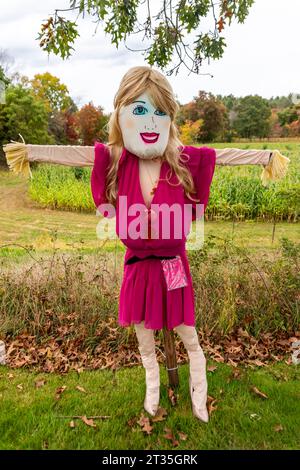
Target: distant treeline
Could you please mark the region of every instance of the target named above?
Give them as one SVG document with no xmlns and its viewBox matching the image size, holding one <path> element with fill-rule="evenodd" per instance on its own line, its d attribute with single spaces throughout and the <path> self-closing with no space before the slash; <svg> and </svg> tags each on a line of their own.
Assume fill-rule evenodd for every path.
<svg viewBox="0 0 300 470">
<path fill-rule="evenodd" d="M 96 140 L 107 141 L 108 135 L 107 125 L 110 115 L 105 113 L 103 107 L 90 102 L 79 108 L 70 95 L 67 87 L 56 77 L 47 72 L 42 74 L 37 74 L 31 79 L 18 73 L 8 77 L 3 68 L 0 60 L 0 82 L 5 85 L 5 101 L 0 106 L 0 147 L 11 140 L 20 140 L 19 133 L 23 136 L 26 142 L 37 144 L 93 145 Z M 184 104 L 178 102 L 179 108 L 176 121 L 180 134 L 181 140 L 186 144 L 213 142 L 230 142 L 240 138 L 245 139 L 259 138 L 300 137 L 300 105 L 295 95 L 291 94 L 286 97 L 274 97 L 267 99 L 257 95 L 242 97 L 215 95 L 200 90 L 198 94 L 191 102 Z"/>
<path fill-rule="evenodd" d="M 271 139 L 300 137 L 300 97 L 290 93 L 287 97 L 274 97 L 267 99 L 257 95 L 251 95 L 243 97 L 215 95 L 200 90 L 198 96 L 188 103 L 181 106 L 177 118 L 177 123 L 180 129 L 182 139 L 184 143 L 191 142 L 229 142 L 239 139 Z"/>
</svg>

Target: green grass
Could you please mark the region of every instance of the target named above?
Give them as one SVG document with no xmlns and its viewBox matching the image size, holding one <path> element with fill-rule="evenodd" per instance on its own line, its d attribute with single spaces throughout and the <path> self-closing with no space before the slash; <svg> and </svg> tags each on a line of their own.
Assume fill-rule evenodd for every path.
<svg viewBox="0 0 300 470">
<path fill-rule="evenodd" d="M 154 449 L 173 449 L 171 442 L 164 437 L 164 427 L 171 428 L 178 439 L 178 432 L 186 433 L 187 437 L 185 441 L 179 440 L 178 450 L 199 449 L 299 449 L 300 424 L 299 389 L 300 369 L 295 366 L 278 363 L 266 368 L 242 369 L 241 379 L 230 379 L 232 368 L 224 364 L 217 364 L 217 370 L 212 373 L 208 372 L 209 395 L 217 399 L 217 410 L 213 412 L 210 422 L 206 424 L 200 422 L 192 415 L 188 387 L 188 365 L 180 365 L 179 370 L 180 385 L 178 391 L 179 396 L 177 407 L 172 407 L 167 397 L 167 376 L 165 370 L 161 368 L 161 398 L 160 405 L 167 410 L 168 415 L 166 421 L 154 423 L 152 435 L 145 435 L 137 424 L 130 428 L 126 421 L 140 416 L 143 411 L 143 402 L 145 389 L 144 372 L 142 366 L 117 370 L 114 374 L 111 370 L 97 371 L 84 371 L 79 374 L 73 371 L 64 376 L 53 374 L 43 374 L 21 369 L 10 369 L 5 366 L 0 366 L 0 396 L 2 405 L 0 411 L 0 449 Z M 69 428 L 70 418 L 64 419 L 59 416 L 108 415 L 112 418 L 105 420 L 95 420 L 96 428 L 87 427 L 81 420 L 75 420 L 76 428 Z M 250 390 L 253 385 L 267 395 L 268 399 L 259 398 Z M 67 387 L 59 401 L 55 399 L 56 389 L 64 385 Z M 36 389 L 34 382 L 39 379 L 46 379 L 45 386 Z M 76 390 L 77 384 L 85 388 L 86 394 Z M 275 430 L 278 425 L 282 425 L 282 431 Z M 13 374 L 13 378 L 8 378 L 8 374 Z M 17 385 L 22 385 L 22 390 L 18 389 Z"/>
</svg>

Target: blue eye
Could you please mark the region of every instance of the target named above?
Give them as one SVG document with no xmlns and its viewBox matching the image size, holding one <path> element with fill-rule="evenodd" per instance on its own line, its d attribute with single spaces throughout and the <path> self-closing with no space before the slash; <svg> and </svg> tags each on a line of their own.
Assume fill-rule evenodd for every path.
<svg viewBox="0 0 300 470">
<path fill-rule="evenodd" d="M 165 113 L 164 112 L 157 109 L 154 114 L 156 114 L 160 116 L 164 116 L 167 114 Z"/>
<path fill-rule="evenodd" d="M 140 105 L 138 105 L 138 106 L 134 108 L 133 113 L 133 114 L 138 115 L 144 115 L 147 110 L 144 106 Z"/>
</svg>

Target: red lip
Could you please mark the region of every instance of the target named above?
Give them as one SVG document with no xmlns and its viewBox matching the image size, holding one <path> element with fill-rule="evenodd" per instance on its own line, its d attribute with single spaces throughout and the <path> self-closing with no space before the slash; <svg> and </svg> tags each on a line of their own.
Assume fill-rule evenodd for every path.
<svg viewBox="0 0 300 470">
<path fill-rule="evenodd" d="M 157 142 L 158 138 L 159 138 L 159 134 L 157 133 L 140 133 L 140 134 L 142 138 L 145 143 L 153 143 Z"/>
</svg>

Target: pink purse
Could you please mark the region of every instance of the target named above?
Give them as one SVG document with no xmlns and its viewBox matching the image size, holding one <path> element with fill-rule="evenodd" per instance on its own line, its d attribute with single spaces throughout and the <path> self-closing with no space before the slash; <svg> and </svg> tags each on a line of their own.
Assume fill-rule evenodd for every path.
<svg viewBox="0 0 300 470">
<path fill-rule="evenodd" d="M 183 264 L 180 255 L 178 255 L 174 258 L 170 259 L 165 259 L 161 260 L 163 271 L 167 286 L 167 291 L 187 286 L 188 285 L 187 278 Z"/>
</svg>

